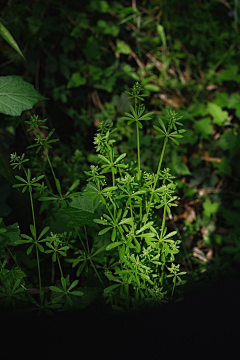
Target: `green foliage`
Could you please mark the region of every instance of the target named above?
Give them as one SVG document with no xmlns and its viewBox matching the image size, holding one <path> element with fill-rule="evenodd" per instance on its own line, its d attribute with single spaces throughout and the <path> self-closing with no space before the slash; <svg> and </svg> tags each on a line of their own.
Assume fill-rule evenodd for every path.
<svg viewBox="0 0 240 360">
<path fill-rule="evenodd" d="M 95 210 L 96 210 L 100 201 L 98 194 L 97 197 L 93 200 L 95 201 L 90 201 L 91 196 L 85 193 L 91 189 L 90 184 L 88 184 L 83 194 L 73 198 L 71 203 L 69 203 L 69 207 L 60 209 L 59 212 L 60 214 L 64 214 L 70 217 L 68 221 L 68 227 L 77 227 L 87 225 L 92 225 L 94 220 L 96 216 L 95 214 Z"/>
<path fill-rule="evenodd" d="M 46 267 L 51 268 L 51 261 L 57 264 L 62 278 L 70 262 L 81 280 L 90 281 L 93 290 L 88 297 L 86 286 L 81 297 L 69 295 L 71 306 L 65 292 L 56 304 L 51 299 L 40 290 L 40 304 L 27 295 L 17 278 L 6 286 L 13 295 L 17 290 L 15 301 L 20 303 L 28 299 L 35 309 L 48 312 L 82 308 L 97 296 L 95 279 L 108 304 L 117 310 L 127 305 L 127 297 L 134 307 L 137 303 L 162 304 L 174 294 L 180 271 L 166 260 L 176 255 L 183 269 L 188 270 L 192 277 L 205 276 L 203 269 L 223 268 L 221 261 L 234 255 L 234 262 L 239 262 L 237 237 L 231 234 L 237 229 L 239 208 L 233 200 L 238 195 L 239 169 L 239 136 L 240 98 L 238 93 L 239 75 L 238 59 L 239 55 L 236 11 L 232 19 L 223 2 L 184 2 L 184 13 L 176 0 L 166 2 L 143 2 L 141 6 L 132 7 L 117 1 L 92 1 L 87 4 L 66 6 L 60 1 L 57 5 L 35 2 L 30 7 L 12 3 L 2 7 L 0 33 L 3 37 L 2 48 L 1 87 L 0 148 L 0 216 L 9 216 L 19 202 L 16 193 L 30 200 L 32 219 L 26 219 L 25 230 L 21 237 L 17 223 L 6 227 L 1 221 L 0 248 L 2 259 L 8 252 L 15 251 L 8 266 L 19 259 L 34 273 L 34 260 L 38 267 L 38 283 L 41 290 Z M 157 234 L 150 228 L 140 229 L 150 224 L 162 238 L 168 240 L 162 221 L 165 208 L 165 222 L 178 232 L 183 252 L 171 252 L 170 243 L 164 240 L 159 252 L 168 256 L 156 258 Z M 171 182 L 160 191 L 157 184 L 164 181 L 162 167 L 170 168 L 177 176 L 175 189 Z M 157 264 L 163 286 L 154 284 Z M 98 155 L 93 154 L 91 143 L 96 126 L 99 130 L 93 140 Z M 176 124 L 178 115 L 187 131 L 182 138 L 183 131 Z M 22 62 L 17 42 L 21 46 L 28 62 Z M 129 93 L 124 92 L 135 81 L 141 82 Z M 150 96 L 139 99 L 137 91 L 143 91 Z M 140 221 L 140 208 L 143 216 L 146 209 L 146 223 Z M 159 162 L 159 149 L 164 145 L 164 155 Z M 213 257 L 209 260 L 203 256 L 213 249 Z M 22 134 L 26 130 L 29 144 L 24 143 Z M 7 190 L 6 181 L 15 187 L 11 192 Z M 61 141 L 53 146 L 55 133 Z M 122 236 L 128 232 L 131 236 L 124 242 Z M 9 167 L 10 153 L 15 159 Z M 185 219 L 187 224 L 184 231 L 181 223 Z M 230 235 L 222 235 L 223 226 Z M 37 103 L 47 98 L 51 100 L 47 103 Z M 40 239 L 42 229 L 49 229 Z M 46 115 L 49 119 L 49 127 L 45 126 Z M 144 250 L 150 252 L 141 257 Z M 27 146 L 26 159 L 23 151 Z M 15 149 L 23 155 L 14 154 Z M 132 225 L 131 205 L 134 221 Z M 196 257 L 196 246 L 200 252 Z M 145 114 L 145 107 L 151 113 Z M 15 241 L 21 241 L 16 248 Z M 125 259 L 127 250 L 130 257 Z"/>
<path fill-rule="evenodd" d="M 205 215 L 208 217 L 209 217 L 213 214 L 214 214 L 218 211 L 219 207 L 219 203 L 215 202 L 211 202 L 210 200 L 205 200 L 207 201 L 203 202 L 204 214 Z"/>
<path fill-rule="evenodd" d="M 16 42 L 11 34 L 1 22 L 0 23 L 0 34 L 4 39 L 14 50 L 18 52 L 19 55 L 23 57 L 24 60 L 26 60 L 24 56 Z"/>
<path fill-rule="evenodd" d="M 37 103 L 40 100 L 47 99 L 42 96 L 36 91 L 32 85 L 26 82 L 19 76 L 10 75 L 12 76 L 4 76 L 0 77 L 0 112 L 7 115 L 16 116 L 20 116 L 24 110 L 32 109 L 33 105 Z"/>
</svg>

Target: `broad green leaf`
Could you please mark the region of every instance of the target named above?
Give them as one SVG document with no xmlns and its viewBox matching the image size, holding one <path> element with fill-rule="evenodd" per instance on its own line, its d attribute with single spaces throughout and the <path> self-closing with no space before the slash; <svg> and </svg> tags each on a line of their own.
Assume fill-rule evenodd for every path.
<svg viewBox="0 0 240 360">
<path fill-rule="evenodd" d="M 220 106 L 212 102 L 209 102 L 208 105 L 208 109 L 210 113 L 213 118 L 213 122 L 218 125 L 220 126 L 224 124 L 224 123 L 228 118 L 228 113 L 227 111 L 223 111 Z"/>
<path fill-rule="evenodd" d="M 87 81 L 85 77 L 83 76 L 78 72 L 74 72 L 71 76 L 70 80 L 68 82 L 67 86 L 68 90 L 70 88 L 78 87 L 82 85 L 85 85 Z"/>
<path fill-rule="evenodd" d="M 184 136 L 180 139 L 179 138 L 179 143 L 182 144 L 192 144 L 192 145 L 196 143 L 198 138 L 198 137 L 194 132 L 193 130 L 189 129 L 188 130 Z"/>
<path fill-rule="evenodd" d="M 96 217 L 95 212 L 99 204 L 100 200 L 100 196 L 93 200 L 90 200 L 92 193 L 91 195 L 84 193 L 89 191 L 94 192 L 93 188 L 92 188 L 90 183 L 86 186 L 86 190 L 82 194 L 75 197 L 67 208 L 60 208 L 59 213 L 69 216 L 68 227 L 77 227 L 85 225 L 93 225 L 93 221 Z"/>
<path fill-rule="evenodd" d="M 239 68 L 239 66 L 234 64 L 235 65 L 228 65 L 226 69 L 225 69 L 219 74 L 217 76 L 215 81 L 221 85 L 223 81 L 234 81 L 238 83 L 240 82 L 240 76 L 238 72 Z"/>
<path fill-rule="evenodd" d="M 125 54 L 127 55 L 131 53 L 132 51 L 129 45 L 127 45 L 124 41 L 120 40 L 117 40 L 116 48 L 115 51 L 121 54 Z"/>
<path fill-rule="evenodd" d="M 20 231 L 18 223 L 15 223 L 11 225 L 7 226 L 4 225 L 3 220 L 0 224 L 0 229 L 1 229 L 5 230 L 1 232 L 0 235 L 0 249 L 2 245 L 6 245 L 15 246 L 15 241 L 21 241 L 20 235 Z"/>
<path fill-rule="evenodd" d="M 230 164 L 229 163 L 229 157 L 223 156 L 220 163 L 216 162 L 213 162 L 213 166 L 216 168 L 223 174 L 230 176 L 232 175 L 232 168 Z"/>
<path fill-rule="evenodd" d="M 171 158 L 173 167 L 175 172 L 180 175 L 190 175 L 191 173 L 189 169 L 186 164 L 185 164 L 181 158 L 181 157 L 178 156 L 176 151 L 172 151 L 172 155 Z"/>
<path fill-rule="evenodd" d="M 221 108 L 225 107 L 229 107 L 228 104 L 228 93 L 226 92 L 216 92 L 215 95 L 214 103 L 221 107 Z"/>
<path fill-rule="evenodd" d="M 238 151 L 239 147 L 238 142 L 238 138 L 237 134 L 235 134 L 233 130 L 227 130 L 222 134 L 220 138 L 217 142 L 217 145 L 221 147 L 224 150 L 228 150 L 230 154 L 230 158 L 232 158 L 234 154 Z"/>
<path fill-rule="evenodd" d="M 194 130 L 198 133 L 200 133 L 203 138 L 207 140 L 209 140 L 209 134 L 210 136 L 213 132 L 213 128 L 211 124 L 211 121 L 209 117 L 207 117 L 200 120 L 195 120 L 195 123 L 193 124 Z"/>
<path fill-rule="evenodd" d="M 25 61 L 27 61 L 26 60 L 18 45 L 15 40 L 11 34 L 1 22 L 0 23 L 0 34 L 9 45 L 21 56 L 22 56 Z"/>
<path fill-rule="evenodd" d="M 32 85 L 26 82 L 19 76 L 13 75 L 5 76 L 0 77 L 0 112 L 6 115 L 17 116 L 21 116 L 23 111 L 32 109 L 34 104 L 36 104 L 39 100 L 43 100 L 47 98 L 42 96 L 36 91 Z"/>
<path fill-rule="evenodd" d="M 220 206 L 221 205 L 217 202 L 211 202 L 211 200 L 205 200 L 207 201 L 203 202 L 204 214 L 205 215 L 208 217 L 209 217 L 213 214 L 215 214 L 218 210 Z"/>
</svg>

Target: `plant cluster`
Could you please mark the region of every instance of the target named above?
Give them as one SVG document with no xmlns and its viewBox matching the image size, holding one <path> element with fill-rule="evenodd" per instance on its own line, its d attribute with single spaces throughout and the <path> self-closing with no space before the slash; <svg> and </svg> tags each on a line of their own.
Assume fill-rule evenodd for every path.
<svg viewBox="0 0 240 360">
<path fill-rule="evenodd" d="M 22 189 L 22 193 L 28 191 L 30 200 L 32 216 L 32 223 L 30 227 L 30 235 L 21 234 L 19 239 L 14 241 L 14 245 L 28 244 L 27 256 L 35 249 L 37 263 L 40 298 L 39 308 L 49 311 L 53 308 L 61 307 L 64 298 L 70 308 L 73 304 L 73 297 L 80 297 L 84 294 L 84 290 L 75 289 L 79 281 L 78 279 L 70 283 L 69 277 L 65 278 L 61 264 L 60 257 L 65 258 L 69 249 L 73 249 L 77 257 L 65 259 L 75 267 L 79 265 L 76 274 L 78 278 L 89 265 L 94 270 L 102 286 L 103 281 L 97 268 L 102 267 L 105 276 L 110 283 L 103 291 L 107 304 L 109 301 L 114 309 L 128 309 L 137 307 L 144 304 L 160 304 L 165 303 L 173 299 L 175 287 L 183 283 L 181 276 L 186 273 L 180 271 L 179 266 L 175 264 L 175 256 L 179 251 L 180 240 L 173 240 L 176 231 L 168 233 L 166 225 L 166 214 L 171 212 L 171 207 L 177 206 L 175 202 L 178 198 L 174 194 L 176 186 L 168 168 L 161 170 L 162 161 L 167 144 L 170 140 L 177 144 L 185 130 L 177 127 L 182 126 L 178 115 L 174 112 L 170 111 L 166 120 L 166 124 L 159 118 L 159 126 L 154 127 L 159 133 L 156 138 L 163 138 L 163 144 L 159 159 L 159 164 L 155 174 L 141 170 L 139 129 L 144 121 L 150 120 L 152 113 L 144 113 L 145 107 L 140 103 L 146 95 L 142 93 L 142 87 L 137 82 L 128 94 L 130 99 L 134 99 L 134 106 L 130 107 L 131 113 L 126 113 L 123 119 L 128 121 L 128 125 L 134 122 L 137 128 L 138 160 L 127 164 L 124 163 L 125 153 L 118 156 L 113 149 L 115 129 L 112 129 L 113 124 L 106 121 L 100 122 L 94 141 L 95 147 L 98 154 L 98 166 L 90 166 L 90 171 L 86 172 L 89 184 L 84 194 L 72 191 L 79 185 L 79 180 L 75 181 L 68 191 L 63 195 L 60 182 L 56 176 L 48 152 L 50 145 L 59 139 L 50 139 L 54 132 L 54 128 L 45 139 L 41 134 L 41 128 L 48 129 L 44 124 L 47 119 L 39 120 L 37 116 L 31 116 L 29 121 L 25 121 L 29 126 L 28 131 L 34 130 L 36 144 L 30 145 L 29 148 L 36 148 L 36 154 L 43 150 L 54 180 L 58 195 L 51 194 L 44 183 L 40 184 L 45 175 L 33 177 L 30 169 L 25 169 L 26 163 L 30 160 L 25 158 L 25 154 L 18 156 L 15 152 L 11 156 L 11 166 L 23 171 L 25 177 L 14 175 L 18 182 L 13 187 Z M 86 233 L 86 225 L 90 220 L 87 213 L 83 214 L 79 224 L 73 224 L 80 241 L 80 248 L 73 245 L 77 239 L 70 240 L 71 234 L 63 236 L 49 231 L 50 227 L 46 226 L 39 232 L 36 225 L 33 195 L 35 187 L 37 191 L 39 201 L 57 203 L 60 212 L 70 215 L 70 209 L 76 201 L 84 203 L 85 196 L 90 196 L 88 204 L 100 209 L 102 215 L 99 219 L 94 216 L 91 220 L 104 227 L 98 235 L 110 234 L 111 243 L 93 251 L 93 247 L 89 249 L 88 241 L 84 242 L 78 231 L 79 225 L 84 227 Z M 61 286 L 49 286 L 53 294 L 49 303 L 46 299 L 42 285 L 40 259 L 41 253 L 52 254 L 52 262 L 57 262 L 60 272 Z M 2 276 L 4 286 L 1 287 L 1 296 L 7 304 L 11 298 L 14 305 L 16 300 L 22 300 L 22 293 L 27 290 L 22 280 L 26 275 L 17 267 L 14 272 L 20 273 L 15 279 L 15 283 L 10 288 L 9 271 L 5 270 L 6 260 L 2 266 Z M 104 270 L 103 258 L 98 256 L 105 251 L 113 251 L 113 255 L 108 264 L 112 264 L 112 270 L 107 266 Z M 7 230 L 3 227 L 1 231 L 3 235 Z M 81 211 L 85 208 L 80 205 Z"/>
<path fill-rule="evenodd" d="M 22 300 L 27 288 L 23 274 L 31 272 L 33 287 L 40 281 L 33 274 L 38 251 L 42 279 L 47 279 L 52 266 L 52 286 L 58 276 L 61 280 L 60 262 L 64 274 L 76 270 L 81 284 L 88 283 L 93 290 L 90 297 L 94 297 L 94 278 L 104 287 L 112 286 L 104 273 L 117 277 L 116 288 L 105 295 L 112 304 L 126 303 L 126 289 L 119 274 L 113 273 L 119 264 L 119 248 L 127 250 L 123 238 L 129 231 L 133 235 L 132 242 L 136 248 L 135 239 L 144 251 L 145 240 L 136 232 L 149 221 L 161 237 L 162 225 L 156 214 L 165 215 L 165 224 L 177 232 L 182 251 L 175 253 L 177 263 L 189 273 L 184 277 L 190 281 L 220 275 L 220 271 L 239 264 L 239 165 L 239 69 L 237 62 L 239 55 L 238 2 L 185 1 L 183 12 L 179 1 L 127 3 L 93 0 L 88 4 L 66 5 L 62 3 L 33 2 L 31 9 L 25 4 L 10 3 L 2 7 L 0 29 L 3 60 L 1 67 L 0 144 L 0 217 L 4 219 L 0 224 L 0 252 L 5 266 L 2 274 L 7 274 L 8 256 L 13 250 L 16 263 L 4 281 L 9 277 L 13 279 L 5 288 L 13 288 L 16 281 L 20 281 L 14 291 L 19 291 Z M 103 211 L 101 198 L 105 201 L 111 212 L 120 220 L 128 209 L 127 217 L 131 215 L 130 200 L 135 223 L 120 225 L 121 234 L 107 210 Z M 176 111 L 183 119 L 184 127 L 188 130 L 184 137 L 178 137 L 182 130 L 168 128 L 168 120 Z M 155 191 L 161 186 L 167 186 L 169 196 L 176 196 L 175 200 L 157 209 L 164 197 Z M 134 94 L 125 91 L 136 81 L 141 83 L 147 98 L 135 88 L 132 107 L 127 97 Z M 159 138 L 168 139 L 172 146 L 165 146 L 158 177 L 159 157 Z M 77 306 L 85 306 L 87 289 L 82 296 L 69 296 Z M 16 214 L 16 204 L 30 202 L 30 213 L 20 211 Z M 177 176 L 173 183 L 163 178 L 164 167 Z M 15 247 L 15 241 L 21 241 L 20 232 L 22 228 L 29 242 Z M 153 270 L 147 275 L 161 274 L 161 266 L 145 264 Z M 129 303 L 135 299 L 132 282 L 137 280 L 132 277 L 129 286 Z M 131 194 L 138 186 L 144 188 L 145 193 L 136 195 L 142 202 Z M 92 151 L 92 138 L 97 126 L 98 132 L 94 139 L 97 155 Z M 154 114 L 144 114 L 144 105 L 138 105 L 142 100 Z M 125 176 L 134 178 L 133 184 L 121 183 Z M 97 235 L 97 229 L 102 226 L 109 231 Z M 61 140 L 52 148 L 55 133 Z M 38 237 L 43 228 L 50 228 L 38 241 Z M 122 243 L 111 250 L 105 251 L 106 246 Z M 73 193 L 79 184 L 76 179 L 80 180 L 81 192 Z M 37 90 L 41 89 L 42 97 L 28 82 L 34 83 Z M 48 252 L 43 261 L 41 246 Z M 171 299 L 172 288 L 163 296 Z M 145 119 L 152 117 L 153 129 Z M 28 62 L 19 62 L 20 56 L 27 58 Z M 159 114 L 165 122 L 159 122 L 155 114 Z M 108 244 L 110 234 L 116 240 Z M 105 188 L 113 187 L 117 189 L 104 192 Z M 146 212 L 148 220 L 140 222 Z M 37 104 L 48 97 L 51 101 Z M 95 218 L 106 223 L 93 223 Z M 11 189 L 14 184 L 22 192 Z M 71 285 L 67 276 L 66 289 Z M 12 167 L 8 157 L 12 152 Z M 22 275 L 15 276 L 21 267 Z M 49 128 L 44 126 L 47 116 Z M 23 47 L 21 51 L 14 38 Z M 49 263 L 41 267 L 42 261 Z M 152 248 L 152 256 L 157 250 Z M 58 286 L 64 289 L 61 281 Z"/>
</svg>

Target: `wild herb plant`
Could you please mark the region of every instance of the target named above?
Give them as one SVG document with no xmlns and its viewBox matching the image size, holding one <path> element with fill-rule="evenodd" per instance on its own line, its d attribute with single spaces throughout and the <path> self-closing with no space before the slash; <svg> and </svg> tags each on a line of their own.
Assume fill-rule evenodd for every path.
<svg viewBox="0 0 240 360">
<path fill-rule="evenodd" d="M 137 161 L 126 164 L 124 160 L 126 153 L 119 155 L 115 153 L 114 146 L 115 142 L 113 124 L 106 121 L 100 122 L 98 130 L 94 140 L 95 148 L 98 153 L 98 166 L 91 165 L 90 171 L 86 172 L 88 176 L 88 184 L 85 193 L 72 192 L 79 184 L 79 180 L 75 181 L 68 191 L 63 196 L 61 185 L 55 174 L 51 161 L 48 154 L 48 150 L 57 139 L 50 139 L 55 130 L 53 128 L 46 138 L 42 138 L 41 129 L 49 129 L 44 124 L 46 120 L 39 120 L 37 116 L 31 116 L 30 121 L 26 121 L 35 136 L 36 144 L 31 145 L 27 148 L 36 148 L 36 155 L 43 150 L 54 180 L 58 195 L 52 193 L 52 186 L 47 190 L 44 183 L 39 183 L 47 174 L 32 178 L 31 169 L 25 169 L 25 163 L 30 160 L 25 158 L 25 154 L 19 156 L 15 153 L 11 155 L 11 165 L 23 171 L 26 177 L 14 176 L 20 182 L 12 187 L 22 187 L 22 192 L 29 191 L 33 222 L 30 226 L 30 235 L 21 234 L 21 240 L 16 240 L 14 244 L 29 244 L 27 251 L 28 256 L 35 248 L 36 254 L 40 293 L 40 304 L 30 297 L 34 307 L 49 313 L 52 309 L 61 307 L 64 303 L 71 307 L 73 303 L 72 296 L 82 296 L 83 292 L 78 289 L 72 291 L 80 281 L 75 279 L 71 285 L 68 275 L 65 279 L 59 256 L 66 257 L 69 249 L 74 250 L 75 258 L 66 258 L 66 262 L 71 262 L 74 269 L 78 264 L 77 277 L 87 271 L 89 266 L 93 269 L 103 287 L 103 282 L 99 270 L 104 271 L 105 278 L 109 280 L 112 285 L 106 287 L 103 294 L 106 299 L 106 303 L 111 303 L 113 309 L 128 309 L 148 304 L 160 304 L 173 300 L 175 287 L 183 283 L 181 276 L 186 273 L 179 271 L 179 266 L 174 263 L 176 255 L 179 251 L 180 240 L 173 239 L 177 231 L 167 233 L 166 220 L 166 214 L 171 212 L 171 207 L 176 205 L 175 200 L 179 199 L 174 194 L 176 186 L 168 168 L 161 170 L 165 150 L 169 140 L 177 144 L 185 130 L 178 129 L 180 117 L 174 112 L 170 111 L 166 119 L 167 125 L 159 118 L 159 126 L 153 126 L 159 133 L 156 138 L 164 138 L 158 166 L 155 174 L 142 171 L 141 166 L 140 137 L 139 130 L 143 127 L 142 122 L 151 119 L 152 112 L 144 114 L 145 108 L 143 104 L 139 104 L 146 95 L 142 93 L 142 88 L 137 82 L 128 94 L 130 99 L 134 99 L 134 107 L 130 105 L 131 113 L 126 113 L 124 118 L 129 124 L 136 123 L 137 147 Z M 52 201 L 59 209 L 68 214 L 70 210 L 70 200 L 77 201 L 90 196 L 90 202 L 95 203 L 93 208 L 103 211 L 101 218 L 96 219 L 94 214 L 94 222 L 104 226 L 98 235 L 111 234 L 111 244 L 90 248 L 87 234 L 88 214 L 83 216 L 79 221 L 70 223 L 74 229 L 80 241 L 80 248 L 73 245 L 76 239 L 70 241 L 67 237 L 49 231 L 50 227 L 46 226 L 39 232 L 36 225 L 36 218 L 33 199 L 33 191 L 36 187 L 41 196 L 37 200 L 44 201 Z M 50 302 L 44 296 L 42 286 L 39 253 L 52 254 L 52 261 L 58 263 L 61 279 L 61 286 L 49 286 L 53 295 Z M 11 298 L 19 299 L 26 288 L 18 280 L 12 285 Z M 104 250 L 113 252 L 110 261 L 104 263 Z M 79 232 L 79 226 L 84 226 L 85 243 Z"/>
<path fill-rule="evenodd" d="M 92 165 L 90 171 L 85 173 L 89 176 L 88 181 L 95 184 L 88 186 L 93 190 L 88 192 L 94 201 L 99 195 L 105 209 L 100 219 L 94 219 L 95 222 L 104 226 L 99 235 L 111 233 L 111 243 L 106 247 L 107 251 L 117 251 L 118 262 L 113 271 L 106 270 L 105 275 L 113 284 L 104 289 L 104 294 L 107 302 L 111 302 L 112 307 L 118 309 L 123 307 L 127 309 L 143 304 L 150 303 L 154 304 L 163 303 L 173 299 L 175 287 L 183 282 L 181 277 L 185 272 L 179 272 L 179 265 L 174 264 L 175 256 L 179 251 L 180 240 L 174 240 L 173 238 L 177 231 L 167 233 L 166 220 L 166 212 L 171 213 L 171 206 L 177 206 L 174 201 L 179 198 L 173 194 L 177 186 L 172 182 L 174 178 L 168 168 L 161 170 L 165 150 L 169 140 L 176 144 L 186 130 L 178 129 L 180 118 L 174 111 L 170 111 L 166 119 L 167 125 L 159 118 L 159 126 L 153 126 L 160 133 L 155 137 L 164 139 L 160 155 L 159 164 L 155 174 L 141 171 L 141 161 L 139 128 L 143 127 L 142 122 L 151 119 L 152 112 L 144 114 L 145 108 L 143 104 L 139 104 L 146 95 L 142 93 L 142 88 L 137 82 L 128 94 L 130 99 L 134 99 L 134 106 L 130 106 L 131 113 L 126 113 L 123 119 L 128 121 L 127 125 L 136 124 L 137 144 L 137 164 L 125 164 L 123 160 L 126 156 L 126 152 L 119 156 L 114 152 L 114 133 L 113 124 L 109 124 L 105 121 L 100 122 L 98 131 L 94 139 L 95 148 L 98 153 L 98 166 Z M 105 174 L 110 173 L 110 178 L 106 178 Z M 156 213 L 157 209 L 162 209 L 161 213 Z"/>
<path fill-rule="evenodd" d="M 27 250 L 27 255 L 30 255 L 33 249 L 35 248 L 36 252 L 38 275 L 40 292 L 40 305 L 34 299 L 30 299 L 31 302 L 40 309 L 50 312 L 49 308 L 58 308 L 60 304 L 57 304 L 65 294 L 66 301 L 70 305 L 72 304 L 72 300 L 69 295 L 82 296 L 83 292 L 77 290 L 75 291 L 70 291 L 78 284 L 79 280 L 75 280 L 72 284 L 69 284 L 69 278 L 66 284 L 60 261 L 59 255 L 66 256 L 66 253 L 69 247 L 64 241 L 60 239 L 60 234 L 56 234 L 50 233 L 50 237 L 45 235 L 49 232 L 49 226 L 47 226 L 37 235 L 38 231 L 36 224 L 36 218 L 33 199 L 33 187 L 40 189 L 40 193 L 46 192 L 46 188 L 43 183 L 41 184 L 38 182 L 43 179 L 46 175 L 41 175 L 37 177 L 32 177 L 30 168 L 26 169 L 23 164 L 29 161 L 29 159 L 25 159 L 25 154 L 19 156 L 15 153 L 10 155 L 12 156 L 10 162 L 14 169 L 17 168 L 23 170 L 26 179 L 17 175 L 14 177 L 21 182 L 12 186 L 15 188 L 18 187 L 22 187 L 22 193 L 28 190 L 30 199 L 33 223 L 30 226 L 30 230 L 31 236 L 25 234 L 21 234 L 21 239 L 14 242 L 15 245 L 21 244 L 28 244 L 30 245 Z M 32 130 L 35 136 L 36 144 L 28 146 L 28 148 L 32 148 L 37 147 L 36 154 L 38 154 L 41 149 L 43 149 L 53 176 L 57 190 L 59 195 L 45 196 L 39 197 L 38 200 L 43 201 L 47 201 L 52 200 L 59 203 L 62 207 L 66 207 L 68 199 L 75 196 L 79 193 L 72 193 L 79 183 L 77 179 L 64 196 L 63 196 L 59 179 L 57 179 L 49 157 L 47 149 L 51 148 L 51 143 L 58 141 L 58 139 L 53 139 L 49 140 L 55 129 L 52 129 L 46 138 L 42 138 L 40 128 L 48 129 L 48 127 L 42 124 L 47 120 L 39 120 L 37 116 L 33 115 L 26 123 L 30 125 L 28 131 Z M 44 294 L 42 286 L 39 252 L 47 254 L 52 254 L 52 262 L 58 262 L 58 264 L 61 276 L 61 282 L 63 289 L 61 289 L 55 286 L 48 288 L 51 290 L 62 294 L 54 298 L 52 302 L 44 301 Z M 22 288 L 16 289 L 20 284 L 20 280 L 13 285 L 12 296 L 18 294 L 17 298 L 19 297 L 21 292 L 28 289 Z M 48 248 L 46 251 L 44 248 L 43 243 L 45 243 Z M 3 298 L 4 294 L 0 294 Z M 9 294 L 9 288 L 7 292 Z"/>
</svg>

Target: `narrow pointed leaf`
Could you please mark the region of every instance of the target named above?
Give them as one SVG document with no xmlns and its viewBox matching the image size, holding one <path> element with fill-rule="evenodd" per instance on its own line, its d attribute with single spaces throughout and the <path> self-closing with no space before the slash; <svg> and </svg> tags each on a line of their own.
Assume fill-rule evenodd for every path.
<svg viewBox="0 0 240 360">
<path fill-rule="evenodd" d="M 165 236 L 162 240 L 168 239 L 169 238 L 175 235 L 176 233 L 177 235 L 177 231 L 174 231 Z"/>
<path fill-rule="evenodd" d="M 152 226 L 154 222 L 152 221 L 150 222 L 149 222 L 146 224 L 140 229 L 135 233 L 138 234 L 147 229 L 151 226 Z"/>
<path fill-rule="evenodd" d="M 39 241 L 45 234 L 46 234 L 50 227 L 48 226 L 44 228 L 40 234 L 38 238 Z"/>
<path fill-rule="evenodd" d="M 75 280 L 70 286 L 68 289 L 69 292 L 71 289 L 72 289 L 78 284 L 79 280 Z"/>
<path fill-rule="evenodd" d="M 111 164 L 111 162 L 104 156 L 100 154 L 98 154 L 98 157 L 105 162 L 109 164 Z"/>
<path fill-rule="evenodd" d="M 108 227 L 104 229 L 99 232 L 98 235 L 102 235 L 106 233 L 110 230 L 112 229 L 112 227 Z"/>
<path fill-rule="evenodd" d="M 79 185 L 80 181 L 81 180 L 76 180 L 71 186 L 67 192 L 65 196 L 67 196 L 69 194 Z"/>
<path fill-rule="evenodd" d="M 4 39 L 19 55 L 26 61 L 26 59 L 23 54 L 15 40 L 11 34 L 4 25 L 0 22 L 0 34 Z"/>
<path fill-rule="evenodd" d="M 104 293 L 108 293 L 120 286 L 122 285 L 120 284 L 116 284 L 112 285 L 104 289 Z"/>
<path fill-rule="evenodd" d="M 114 164 L 116 164 L 121 160 L 128 154 L 125 153 L 121 155 L 115 160 Z"/>
<path fill-rule="evenodd" d="M 121 244 L 123 243 L 120 241 L 118 242 L 116 242 L 111 244 L 106 247 L 106 249 L 107 251 L 112 249 L 120 245 Z"/>
</svg>

